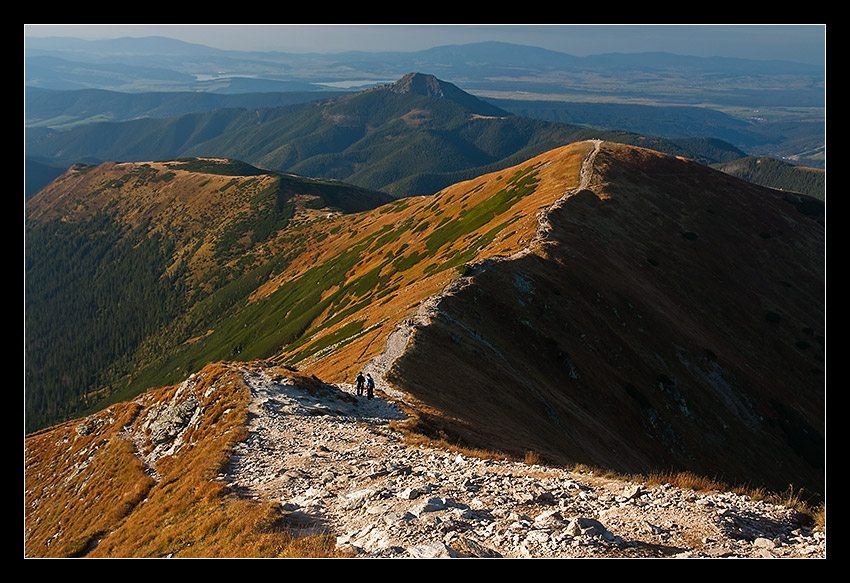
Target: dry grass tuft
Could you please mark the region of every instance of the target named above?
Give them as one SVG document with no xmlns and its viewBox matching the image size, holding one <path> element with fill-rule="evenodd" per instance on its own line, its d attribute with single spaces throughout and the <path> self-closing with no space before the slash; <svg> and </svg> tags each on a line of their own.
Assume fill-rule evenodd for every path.
<svg viewBox="0 0 850 583">
<path fill-rule="evenodd" d="M 698 475 L 691 472 L 674 472 L 656 473 L 647 478 L 629 478 L 632 480 L 641 479 L 649 485 L 662 483 L 671 485 L 675 487 L 697 491 L 713 491 L 732 492 L 758 500 L 792 509 L 809 518 L 816 528 L 825 529 L 825 505 L 812 504 L 806 497 L 805 492 L 790 485 L 786 492 L 772 492 L 765 489 L 742 485 L 732 485 L 717 479 Z"/>
<path fill-rule="evenodd" d="M 729 490 L 728 485 L 720 481 L 693 473 L 688 471 L 680 471 L 678 472 L 657 472 L 652 474 L 645 480 L 648 485 L 667 484 L 671 485 L 675 487 L 697 491 L 720 491 Z"/>
<path fill-rule="evenodd" d="M 533 451 L 527 451 L 524 457 L 523 462 L 529 465 L 534 465 L 541 464 L 542 460 L 541 456 L 537 453 Z"/>
</svg>

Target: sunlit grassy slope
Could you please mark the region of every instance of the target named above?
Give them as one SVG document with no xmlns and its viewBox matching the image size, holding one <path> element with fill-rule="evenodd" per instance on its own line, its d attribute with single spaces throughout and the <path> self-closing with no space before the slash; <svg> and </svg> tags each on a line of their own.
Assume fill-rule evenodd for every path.
<svg viewBox="0 0 850 583">
<path fill-rule="evenodd" d="M 315 227 L 315 251 L 303 254 L 304 262 L 264 287 L 263 305 L 274 306 L 279 297 L 291 300 L 285 306 L 287 319 L 300 316 L 305 323 L 302 335 L 280 346 L 274 356 L 333 381 L 349 380 L 364 363 L 383 349 L 388 333 L 424 300 L 440 292 L 451 280 L 462 274 L 466 265 L 483 258 L 511 255 L 529 245 L 537 230 L 540 211 L 550 206 L 569 189 L 577 185 L 581 160 L 593 146 L 588 143 L 564 148 L 507 170 L 453 186 L 432 196 L 403 199 L 364 214 L 343 217 Z M 302 288 L 311 294 L 295 293 Z"/>
<path fill-rule="evenodd" d="M 228 460 L 233 444 L 246 436 L 246 408 L 250 395 L 237 366 L 220 363 L 210 366 L 182 384 L 148 392 L 137 401 L 118 404 L 89 417 L 70 422 L 28 437 L 25 443 L 25 557 L 286 557 L 335 556 L 334 540 L 323 536 L 297 538 L 279 525 L 286 519 L 278 506 L 236 498 L 216 476 Z M 190 402 L 204 413 L 178 427 L 181 438 L 168 443 L 167 454 L 154 455 L 164 447 L 158 437 L 168 419 L 162 412 Z M 294 382 L 311 383 L 311 379 L 283 371 Z M 151 467 L 144 467 L 142 459 L 157 460 Z"/>
</svg>

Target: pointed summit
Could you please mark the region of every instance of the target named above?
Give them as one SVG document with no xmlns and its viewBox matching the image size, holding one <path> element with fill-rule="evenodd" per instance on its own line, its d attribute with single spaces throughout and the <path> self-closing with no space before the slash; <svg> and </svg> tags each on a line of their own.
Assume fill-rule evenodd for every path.
<svg viewBox="0 0 850 583">
<path fill-rule="evenodd" d="M 476 97 L 462 90 L 449 82 L 443 81 L 432 75 L 414 72 L 406 75 L 394 83 L 384 86 L 390 91 L 396 93 L 402 93 L 447 99 L 460 105 L 479 115 L 503 117 L 510 116 L 511 114 Z"/>
<path fill-rule="evenodd" d="M 440 80 L 432 75 L 428 75 L 420 73 L 409 73 L 388 87 L 391 91 L 399 93 L 411 93 L 428 96 L 445 97 L 454 93 L 465 93 L 454 85 Z"/>
</svg>

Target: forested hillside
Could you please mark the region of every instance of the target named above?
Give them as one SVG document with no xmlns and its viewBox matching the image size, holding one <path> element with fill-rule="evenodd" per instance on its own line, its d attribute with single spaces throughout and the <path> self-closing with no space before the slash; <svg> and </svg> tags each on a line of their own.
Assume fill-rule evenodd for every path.
<svg viewBox="0 0 850 583">
<path fill-rule="evenodd" d="M 259 261 L 255 253 L 266 254 L 266 242 L 288 228 L 291 221 L 331 213 L 362 211 L 390 201 L 388 196 L 340 184 L 271 174 L 237 161 L 177 160 L 166 163 L 75 167 L 28 202 L 25 253 L 26 422 L 28 431 L 85 411 L 121 385 L 128 372 L 161 355 L 162 348 L 205 333 L 224 312 L 288 260 L 288 255 Z M 238 347 L 228 346 L 221 358 L 238 354 Z M 89 393 L 101 387 L 111 387 L 106 393 Z"/>
<path fill-rule="evenodd" d="M 27 426 L 33 429 L 80 411 L 90 403 L 89 388 L 101 385 L 113 374 L 117 363 L 131 364 L 126 360 L 147 336 L 180 315 L 185 306 L 184 268 L 167 271 L 173 249 L 173 242 L 142 227 L 129 232 L 115 224 L 108 214 L 99 212 L 88 221 L 76 224 L 57 220 L 27 231 L 26 260 L 26 346 Z M 122 260 L 131 255 L 134 261 Z"/>
<path fill-rule="evenodd" d="M 760 157 L 746 157 L 734 161 L 715 165 L 724 172 L 750 182 L 767 186 L 806 194 L 822 200 L 826 199 L 826 181 L 825 170 L 795 166 L 775 159 Z"/>
</svg>

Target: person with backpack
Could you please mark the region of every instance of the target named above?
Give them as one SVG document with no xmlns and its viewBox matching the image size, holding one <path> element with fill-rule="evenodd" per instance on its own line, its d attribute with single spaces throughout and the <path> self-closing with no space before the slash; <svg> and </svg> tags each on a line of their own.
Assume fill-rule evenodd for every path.
<svg viewBox="0 0 850 583">
<path fill-rule="evenodd" d="M 366 377 L 367 397 L 368 399 L 372 399 L 374 395 L 374 391 L 375 385 L 374 381 L 370 374 L 367 373 Z"/>
<path fill-rule="evenodd" d="M 356 393 L 359 397 L 363 395 L 363 391 L 365 379 L 361 371 L 356 378 Z"/>
</svg>

